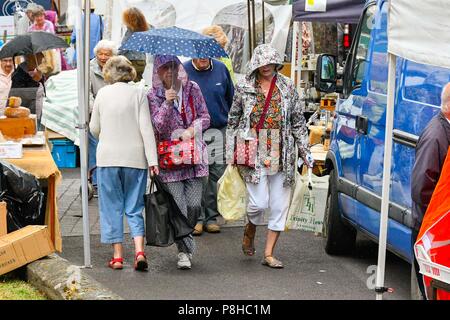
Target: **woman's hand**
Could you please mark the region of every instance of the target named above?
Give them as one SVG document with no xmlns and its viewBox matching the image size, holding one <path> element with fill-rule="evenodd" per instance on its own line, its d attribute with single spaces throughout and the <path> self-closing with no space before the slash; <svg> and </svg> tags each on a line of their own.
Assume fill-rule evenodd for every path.
<svg viewBox="0 0 450 320">
<path fill-rule="evenodd" d="M 159 175 L 159 167 L 157 166 L 151 166 L 149 167 L 150 175 L 150 176 Z"/>
<path fill-rule="evenodd" d="M 177 99 L 177 94 L 175 90 L 171 88 L 171 89 L 166 90 L 165 92 L 165 96 L 167 101 L 172 102 Z"/>
<path fill-rule="evenodd" d="M 39 82 L 42 78 L 42 74 L 38 69 L 34 69 L 34 70 L 28 72 L 30 76 L 34 81 Z"/>
<path fill-rule="evenodd" d="M 313 168 L 314 166 L 314 158 L 313 158 L 311 153 L 309 153 L 303 158 L 305 159 L 303 159 L 308 168 Z"/>
<path fill-rule="evenodd" d="M 181 140 L 186 141 L 187 141 L 194 137 L 194 131 L 193 127 L 190 127 L 184 131 L 181 136 Z"/>
</svg>

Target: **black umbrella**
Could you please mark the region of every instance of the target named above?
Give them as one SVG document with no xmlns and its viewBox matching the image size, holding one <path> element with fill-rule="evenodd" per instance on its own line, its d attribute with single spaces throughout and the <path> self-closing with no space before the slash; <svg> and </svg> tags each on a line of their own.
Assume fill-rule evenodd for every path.
<svg viewBox="0 0 450 320">
<path fill-rule="evenodd" d="M 31 32 L 27 34 L 17 36 L 12 40 L 7 43 L 1 48 L 0 53 L 0 59 L 17 56 L 24 55 L 35 54 L 44 51 L 52 49 L 62 48 L 66 48 L 69 46 L 64 40 L 57 36 L 51 33 L 39 31 Z"/>
</svg>

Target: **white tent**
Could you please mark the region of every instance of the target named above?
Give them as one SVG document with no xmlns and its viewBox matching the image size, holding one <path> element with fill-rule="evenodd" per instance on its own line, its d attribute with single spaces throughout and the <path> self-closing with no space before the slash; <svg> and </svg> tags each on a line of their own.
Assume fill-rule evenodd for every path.
<svg viewBox="0 0 450 320">
<path fill-rule="evenodd" d="M 391 170 L 393 131 L 394 105 L 396 89 L 395 73 L 397 56 L 420 63 L 450 68 L 450 21 L 448 17 L 450 13 L 450 8 L 445 0 L 403 0 L 390 0 L 388 30 L 388 54 L 389 58 L 388 85 L 386 119 L 385 144 L 383 177 L 381 217 L 380 227 L 378 261 L 376 287 L 384 288 L 385 255 L 386 249 Z M 382 291 L 376 294 L 378 300 L 382 300 Z"/>
</svg>

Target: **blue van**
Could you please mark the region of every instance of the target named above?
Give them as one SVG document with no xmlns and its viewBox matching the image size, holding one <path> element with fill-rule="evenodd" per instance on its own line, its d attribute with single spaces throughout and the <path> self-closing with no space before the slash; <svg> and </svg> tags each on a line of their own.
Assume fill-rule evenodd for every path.
<svg viewBox="0 0 450 320">
<path fill-rule="evenodd" d="M 326 160 L 326 164 L 330 179 L 324 225 L 325 249 L 328 254 L 340 254 L 352 250 L 358 230 L 378 242 L 380 219 L 387 94 L 388 67 L 387 40 L 388 0 L 367 1 L 361 16 L 351 49 L 345 64 L 342 88 L 337 88 L 335 72 L 326 72 L 325 77 L 320 70 L 329 70 L 329 63 L 335 68 L 335 58 L 329 55 L 320 55 L 318 62 L 318 90 L 331 92 L 336 89 L 342 93 L 336 107 L 336 116 L 334 120 L 330 148 Z M 390 201 L 387 244 L 388 250 L 411 263 L 413 258 L 413 251 L 411 243 L 411 230 L 413 223 L 411 211 L 411 178 L 415 157 L 415 146 L 419 136 L 432 117 L 440 111 L 440 97 L 443 86 L 450 81 L 450 70 L 417 63 L 399 58 L 397 60 L 393 148 Z"/>
</svg>

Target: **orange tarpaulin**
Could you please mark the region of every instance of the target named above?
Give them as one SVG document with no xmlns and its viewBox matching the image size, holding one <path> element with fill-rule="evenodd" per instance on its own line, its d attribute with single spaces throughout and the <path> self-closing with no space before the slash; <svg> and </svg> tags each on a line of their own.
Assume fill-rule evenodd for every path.
<svg viewBox="0 0 450 320">
<path fill-rule="evenodd" d="M 450 152 L 447 152 L 447 156 L 437 185 L 433 193 L 431 200 L 424 217 L 419 233 L 416 244 L 416 256 L 419 245 L 424 248 L 431 262 L 450 269 Z M 438 290 L 438 299 L 450 300 L 450 292 L 446 292 L 442 290 Z M 429 287 L 431 282 L 431 277 L 424 276 L 426 286 Z M 432 270 L 438 274 L 443 274 L 438 270 Z"/>
</svg>

